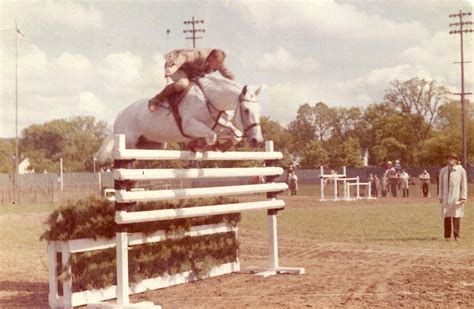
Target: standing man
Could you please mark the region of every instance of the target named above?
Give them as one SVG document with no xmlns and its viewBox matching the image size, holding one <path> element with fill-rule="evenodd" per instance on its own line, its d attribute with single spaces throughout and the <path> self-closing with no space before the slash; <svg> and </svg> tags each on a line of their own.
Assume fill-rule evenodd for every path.
<svg viewBox="0 0 474 309">
<path fill-rule="evenodd" d="M 423 197 L 428 197 L 428 193 L 430 180 L 430 176 L 426 169 L 419 175 L 419 177 L 422 189 Z"/>
<path fill-rule="evenodd" d="M 378 197 L 379 196 L 380 188 L 380 180 L 376 174 L 374 176 L 374 182 L 375 192 L 374 197 Z"/>
<path fill-rule="evenodd" d="M 298 186 L 298 178 L 295 172 L 294 171 L 293 167 L 290 167 L 288 171 L 286 182 L 288 184 L 290 191 L 291 195 L 295 195 L 297 194 Z"/>
<path fill-rule="evenodd" d="M 467 185 L 467 177 L 465 169 L 460 165 L 457 164 L 458 156 L 454 153 L 452 153 L 447 156 L 448 165 L 440 170 L 439 179 L 439 200 L 442 205 L 442 214 L 444 218 L 444 236 L 446 240 L 451 239 L 451 232 L 453 229 L 454 239 L 457 240 L 460 238 L 460 220 L 464 213 L 464 203 L 466 202 L 468 190 Z"/>
<path fill-rule="evenodd" d="M 397 197 L 398 185 L 399 180 L 399 176 L 397 172 L 396 172 L 394 168 L 392 168 L 388 171 L 387 175 L 390 192 L 391 192 L 393 197 Z"/>
<path fill-rule="evenodd" d="M 403 197 L 409 197 L 409 175 L 404 169 L 400 176 L 401 180 L 401 184 Z"/>
</svg>

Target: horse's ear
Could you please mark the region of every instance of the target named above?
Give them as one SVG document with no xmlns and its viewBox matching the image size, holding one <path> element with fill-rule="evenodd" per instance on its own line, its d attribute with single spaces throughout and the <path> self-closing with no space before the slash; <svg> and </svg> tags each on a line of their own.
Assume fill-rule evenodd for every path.
<svg viewBox="0 0 474 309">
<path fill-rule="evenodd" d="M 260 85 L 259 86 L 254 92 L 255 96 L 258 96 L 261 91 L 263 88 L 263 87 L 264 86 Z"/>
<path fill-rule="evenodd" d="M 247 91 L 247 85 L 245 85 L 242 90 L 241 95 L 244 96 L 246 95 Z"/>
</svg>

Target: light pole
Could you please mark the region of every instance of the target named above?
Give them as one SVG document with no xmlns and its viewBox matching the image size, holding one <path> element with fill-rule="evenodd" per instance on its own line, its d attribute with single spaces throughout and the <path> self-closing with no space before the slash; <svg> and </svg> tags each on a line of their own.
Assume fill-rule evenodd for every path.
<svg viewBox="0 0 474 309">
<path fill-rule="evenodd" d="M 450 28 L 454 26 L 460 27 L 450 31 L 449 34 L 460 34 L 460 47 L 461 61 L 456 63 L 461 63 L 461 93 L 454 93 L 461 96 L 461 110 L 462 142 L 462 163 L 465 168 L 467 165 L 467 152 L 466 131 L 465 120 L 466 114 L 464 97 L 473 93 L 467 92 L 466 94 L 464 86 L 464 63 L 470 63 L 470 61 L 464 61 L 463 42 L 463 33 L 471 33 L 474 31 L 471 29 L 466 29 L 462 26 L 468 25 L 472 25 L 472 22 L 463 21 L 463 16 L 470 16 L 472 12 L 462 12 L 460 9 L 459 13 L 449 15 L 450 18 L 459 18 L 459 22 L 449 24 Z"/>
<path fill-rule="evenodd" d="M 202 39 L 204 37 L 198 37 L 197 38 L 196 33 L 200 32 L 203 33 L 206 31 L 203 29 L 197 29 L 196 30 L 195 25 L 202 23 L 203 25 L 204 21 L 205 20 L 195 20 L 194 16 L 193 15 L 192 20 L 183 22 L 185 25 L 190 24 L 192 25 L 192 29 L 190 30 L 183 30 L 183 33 L 191 33 L 191 37 L 186 37 L 186 39 L 192 39 L 193 41 L 193 48 L 197 47 L 196 46 L 196 42 L 194 42 L 198 39 Z"/>
</svg>

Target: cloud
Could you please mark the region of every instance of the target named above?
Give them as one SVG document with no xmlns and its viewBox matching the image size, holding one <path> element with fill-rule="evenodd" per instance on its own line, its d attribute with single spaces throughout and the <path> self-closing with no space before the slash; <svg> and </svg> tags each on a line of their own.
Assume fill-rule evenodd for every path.
<svg viewBox="0 0 474 309">
<path fill-rule="evenodd" d="M 243 66 L 256 68 L 265 72 L 296 72 L 294 71 L 310 73 L 316 71 L 320 65 L 318 61 L 311 56 L 300 57 L 291 53 L 286 49 L 282 47 L 279 47 L 274 50 L 261 53 L 244 51 L 239 56 L 239 60 Z"/>
<path fill-rule="evenodd" d="M 94 115 L 99 118 L 103 118 L 104 117 L 105 105 L 94 93 L 90 92 L 81 92 L 79 95 L 79 108 L 78 112 L 87 115 Z"/>
<path fill-rule="evenodd" d="M 291 55 L 285 48 L 280 47 L 272 52 L 266 52 L 260 57 L 252 57 L 249 59 L 260 59 L 256 64 L 257 67 L 264 70 L 289 71 L 302 70 L 306 72 L 314 71 L 319 65 L 317 61 L 311 57 L 305 57 L 301 59 L 294 55 Z"/>
<path fill-rule="evenodd" d="M 2 17 L 11 25 L 15 16 L 18 18 L 22 25 L 27 24 L 29 29 L 33 29 L 39 27 L 46 25 L 55 25 L 59 27 L 64 26 L 79 30 L 94 29 L 101 30 L 104 26 L 104 20 L 102 12 L 89 3 L 70 1 L 9 1 L 8 5 L 2 4 Z"/>
<path fill-rule="evenodd" d="M 420 22 L 396 22 L 378 15 L 366 13 L 349 4 L 342 4 L 332 0 L 321 0 L 319 1 L 298 1 L 278 2 L 278 5 L 272 5 L 267 2 L 247 1 L 239 2 L 239 7 L 249 22 L 256 23 L 258 28 L 268 30 L 275 29 L 331 35 L 340 38 L 354 40 L 402 40 L 417 41 L 429 33 Z"/>
<path fill-rule="evenodd" d="M 422 67 L 430 71 L 434 80 L 451 88 L 458 87 L 460 80 L 460 73 L 459 64 L 453 64 L 454 61 L 460 61 L 459 39 L 458 35 L 454 36 L 444 31 L 438 32 L 427 38 L 421 41 L 419 45 L 404 50 L 401 55 L 401 60 L 417 66 Z M 473 77 L 472 70 L 466 69 L 465 74 L 465 83 L 468 85 L 473 83 Z M 465 40 L 464 45 L 465 56 L 472 50 L 473 44 L 473 40 Z"/>
<path fill-rule="evenodd" d="M 129 51 L 110 54 L 103 58 L 93 60 L 81 54 L 63 53 L 55 57 L 48 57 L 46 53 L 35 45 L 29 45 L 23 49 L 18 61 L 18 89 L 19 125 L 20 129 L 35 123 L 42 123 L 53 119 L 66 118 L 79 114 L 94 116 L 98 119 L 112 123 L 116 114 L 130 103 L 138 99 L 152 96 L 162 89 L 165 83 L 163 69 L 163 56 L 157 52 L 152 59 L 146 59 Z M 0 87 L 0 99 L 2 104 L 0 136 L 14 136 L 15 85 L 14 62 L 11 52 L 2 50 L 2 83 Z"/>
</svg>

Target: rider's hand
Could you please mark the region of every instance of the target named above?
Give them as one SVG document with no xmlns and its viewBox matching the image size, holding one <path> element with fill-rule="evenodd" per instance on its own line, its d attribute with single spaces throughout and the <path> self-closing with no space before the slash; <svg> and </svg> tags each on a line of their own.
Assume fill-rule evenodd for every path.
<svg viewBox="0 0 474 309">
<path fill-rule="evenodd" d="M 168 67 L 166 68 L 165 69 L 165 77 L 168 77 L 173 74 L 172 69 L 174 67 Z"/>
</svg>

